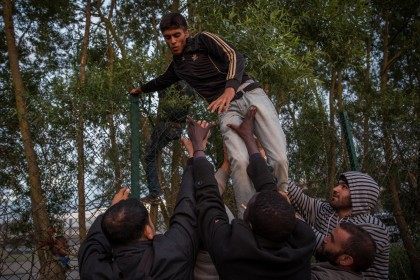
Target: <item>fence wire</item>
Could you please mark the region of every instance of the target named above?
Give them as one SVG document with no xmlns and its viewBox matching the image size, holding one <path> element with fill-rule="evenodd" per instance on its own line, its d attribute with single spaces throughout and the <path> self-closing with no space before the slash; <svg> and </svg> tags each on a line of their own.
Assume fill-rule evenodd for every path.
<svg viewBox="0 0 420 280">
<path fill-rule="evenodd" d="M 39 230 L 34 224 L 34 217 L 41 208 L 31 202 L 31 190 L 27 176 L 28 165 L 17 126 L 12 129 L 2 123 L 2 146 L 8 153 L 1 159 L 3 172 L 1 179 L 2 189 L 0 195 L 0 279 L 79 279 L 77 253 L 84 236 L 82 227 L 89 229 L 96 217 L 106 210 L 114 193 L 123 185 L 130 184 L 130 137 L 133 137 L 129 129 L 129 99 L 121 97 L 122 102 L 103 106 L 95 106 L 82 100 L 78 102 L 62 99 L 54 103 L 47 99 L 28 97 L 28 116 L 40 173 L 40 177 L 48 218 L 48 237 L 43 239 L 38 236 Z M 157 178 L 162 192 L 156 202 L 151 204 L 149 209 L 161 232 L 165 231 L 174 206 L 184 163 L 187 157 L 179 141 L 185 134 L 185 117 L 188 113 L 197 119 L 207 119 L 217 122 L 217 118 L 206 111 L 206 104 L 199 98 L 187 94 L 182 98 L 175 89 L 159 102 L 158 96 L 141 97 L 139 104 L 139 134 L 135 136 L 140 142 L 140 197 L 150 195 L 148 188 L 147 169 Z M 310 112 L 311 116 L 303 120 L 305 112 L 301 112 L 301 121 L 293 119 L 290 109 L 279 108 L 279 116 L 287 136 L 291 177 L 300 180 L 311 194 L 321 196 L 327 193 L 326 172 L 327 150 L 321 117 L 318 113 Z M 348 157 L 337 117 L 336 128 L 337 172 L 349 168 Z M 217 127 L 210 138 L 209 151 L 210 158 L 216 166 L 223 161 L 222 140 Z M 383 218 L 395 235 L 393 240 L 399 242 L 399 234 L 391 213 L 381 210 Z M 229 188 L 224 196 L 226 204 L 235 211 L 233 188 Z M 354 124 L 356 147 L 360 146 L 361 134 Z M 363 160 L 376 159 L 378 150 L 372 148 L 372 154 L 363 156 Z M 371 164 L 370 171 L 384 174 L 379 165 Z M 411 163 L 414 167 L 406 166 L 407 170 L 416 170 L 414 154 Z M 85 199 L 85 205 L 81 205 L 80 191 Z M 81 143 L 78 138 L 78 130 L 83 132 Z M 82 215 L 86 221 L 84 225 L 79 222 Z M 149 168 L 151 164 L 156 165 L 154 170 Z M 10 120 L 17 117 L 11 113 Z"/>
</svg>

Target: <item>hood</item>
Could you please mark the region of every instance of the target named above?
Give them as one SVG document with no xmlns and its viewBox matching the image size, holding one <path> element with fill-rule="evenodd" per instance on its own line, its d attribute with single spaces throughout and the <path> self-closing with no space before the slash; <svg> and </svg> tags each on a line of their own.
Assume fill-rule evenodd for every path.
<svg viewBox="0 0 420 280">
<path fill-rule="evenodd" d="M 351 200 L 352 204 L 352 215 L 355 215 L 363 213 L 370 213 L 372 209 L 376 206 L 378 200 L 379 194 L 379 187 L 376 181 L 372 177 L 367 174 L 356 171 L 349 171 L 341 174 L 340 179 L 344 179 L 347 183 L 349 187 Z"/>
</svg>

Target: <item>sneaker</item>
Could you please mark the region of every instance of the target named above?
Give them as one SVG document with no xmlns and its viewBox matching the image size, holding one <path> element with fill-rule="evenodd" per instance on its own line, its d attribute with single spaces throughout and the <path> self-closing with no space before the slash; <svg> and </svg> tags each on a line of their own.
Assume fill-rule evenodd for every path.
<svg viewBox="0 0 420 280">
<path fill-rule="evenodd" d="M 158 204 L 160 201 L 161 200 L 160 195 L 159 195 L 150 194 L 142 198 L 140 198 L 140 201 L 144 203 L 151 204 Z"/>
</svg>

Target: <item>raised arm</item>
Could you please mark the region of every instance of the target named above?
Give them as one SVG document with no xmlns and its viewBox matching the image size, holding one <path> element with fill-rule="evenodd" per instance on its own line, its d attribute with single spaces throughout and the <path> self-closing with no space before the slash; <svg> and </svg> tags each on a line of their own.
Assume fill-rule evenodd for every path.
<svg viewBox="0 0 420 280">
<path fill-rule="evenodd" d="M 226 240 L 220 236 L 223 235 L 228 235 L 230 228 L 228 216 L 227 216 L 223 202 L 218 189 L 218 184 L 214 176 L 214 172 L 213 167 L 207 160 L 204 153 L 205 147 L 205 139 L 210 127 L 206 124 L 196 122 L 190 118 L 187 119 L 189 137 L 191 140 L 193 148 L 194 160 L 193 165 L 194 183 L 196 191 L 197 209 L 200 236 L 206 248 L 211 254 L 214 244 L 215 246 L 214 240 Z"/>
<path fill-rule="evenodd" d="M 184 171 L 179 192 L 178 195 L 176 204 L 170 222 L 169 230 L 163 235 L 171 242 L 176 239 L 179 246 L 189 256 L 193 256 L 197 253 L 198 247 L 197 217 L 196 212 L 196 205 L 195 194 L 193 185 L 192 162 L 192 158 L 188 163 Z"/>
<path fill-rule="evenodd" d="M 319 199 L 312 198 L 304 193 L 302 189 L 293 182 L 289 181 L 288 196 L 290 200 L 296 211 L 306 219 L 309 224 L 313 225 L 318 215 L 321 210 L 323 202 Z M 317 239 L 317 245 L 319 240 Z"/>
<path fill-rule="evenodd" d="M 137 95 L 138 94 L 151 92 L 158 91 L 162 90 L 179 81 L 180 80 L 178 76 L 176 74 L 174 70 L 174 62 L 172 61 L 171 63 L 163 74 L 152 80 L 144 84 L 140 87 L 132 89 L 129 94 Z"/>
<path fill-rule="evenodd" d="M 229 176 L 230 168 L 230 164 L 228 160 L 227 153 L 225 147 L 224 148 L 224 159 L 222 164 L 219 169 L 218 169 L 214 175 L 215 178 L 218 184 L 218 188 L 220 195 L 224 195 L 223 194 L 226 188 L 227 181 Z M 188 138 L 183 138 L 185 137 L 181 138 L 181 142 L 185 149 L 188 155 L 188 158 L 193 158 L 194 154 L 194 149 L 191 140 Z M 205 147 L 208 141 L 208 138 L 210 135 L 210 129 L 207 135 L 204 140 L 203 144 Z M 203 126 L 203 127 L 209 125 L 207 122 L 203 122 L 199 121 L 197 123 Z"/>
<path fill-rule="evenodd" d="M 101 214 L 94 222 L 89 230 L 86 238 L 81 245 L 78 255 L 79 272 L 82 279 L 114 279 L 113 271 L 111 265 L 105 265 L 111 263 L 112 257 L 112 251 L 111 246 L 104 233 L 103 233 L 101 225 L 103 216 Z M 111 203 L 112 206 L 122 200 L 127 199 L 130 192 L 129 188 L 121 188 L 114 197 Z"/>
</svg>

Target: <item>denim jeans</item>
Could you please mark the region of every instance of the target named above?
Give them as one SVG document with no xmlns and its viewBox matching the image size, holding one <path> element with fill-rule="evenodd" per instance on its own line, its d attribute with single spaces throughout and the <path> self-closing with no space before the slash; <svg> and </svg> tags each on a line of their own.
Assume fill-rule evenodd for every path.
<svg viewBox="0 0 420 280">
<path fill-rule="evenodd" d="M 160 183 L 158 178 L 157 161 L 157 156 L 160 151 L 169 143 L 174 140 L 180 139 L 182 128 L 180 124 L 175 122 L 162 122 L 157 124 L 154 128 L 146 151 L 145 162 L 146 166 L 145 170 L 146 174 L 147 184 L 149 191 L 149 195 L 156 196 L 160 195 L 162 192 Z"/>
<path fill-rule="evenodd" d="M 231 165 L 231 174 L 238 211 L 238 217 L 242 218 L 245 209 L 240 204 L 247 205 L 249 200 L 255 192 L 253 185 L 246 171 L 249 163 L 249 156 L 244 142 L 234 131 L 226 125 L 231 124 L 240 125 L 249 107 L 253 105 L 257 107 L 257 112 L 255 118 L 255 134 L 265 150 L 268 164 L 273 169 L 273 174 L 277 179 L 278 185 L 280 189 L 285 190 L 288 180 L 288 162 L 286 152 L 286 139 L 279 120 L 278 115 L 274 106 L 264 91 L 260 87 L 245 93 L 241 98 L 231 102 L 230 106 L 227 112 L 219 114 L 220 127 L 222 134 L 223 140 L 228 151 L 229 160 Z"/>
</svg>

